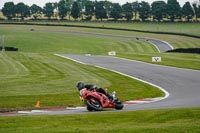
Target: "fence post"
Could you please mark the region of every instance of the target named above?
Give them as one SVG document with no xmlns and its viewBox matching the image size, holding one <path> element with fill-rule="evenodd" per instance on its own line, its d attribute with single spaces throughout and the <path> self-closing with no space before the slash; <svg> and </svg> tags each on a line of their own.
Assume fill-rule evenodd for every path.
<svg viewBox="0 0 200 133">
<path fill-rule="evenodd" d="M 1 37 L 2 41 L 2 51 L 5 51 L 5 35 L 4 35 Z"/>
</svg>

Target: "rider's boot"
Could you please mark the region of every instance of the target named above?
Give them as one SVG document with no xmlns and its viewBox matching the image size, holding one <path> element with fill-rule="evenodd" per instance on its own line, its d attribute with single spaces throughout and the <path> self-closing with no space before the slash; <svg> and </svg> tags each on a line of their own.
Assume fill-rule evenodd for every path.
<svg viewBox="0 0 200 133">
<path fill-rule="evenodd" d="M 113 100 L 113 96 L 107 93 L 106 94 L 107 98 L 112 102 Z"/>
<path fill-rule="evenodd" d="M 111 102 L 113 102 L 118 99 L 116 97 L 115 94 L 112 93 L 111 95 L 107 93 L 107 96 Z"/>
</svg>

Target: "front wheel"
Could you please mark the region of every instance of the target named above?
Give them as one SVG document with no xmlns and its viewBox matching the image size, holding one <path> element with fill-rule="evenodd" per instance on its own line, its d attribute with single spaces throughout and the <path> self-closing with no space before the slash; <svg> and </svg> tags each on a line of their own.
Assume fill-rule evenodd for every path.
<svg viewBox="0 0 200 133">
<path fill-rule="evenodd" d="M 116 106 L 115 104 L 115 109 L 119 110 L 123 109 L 124 105 L 120 102 L 119 101 L 115 102 Z"/>
<path fill-rule="evenodd" d="M 99 101 L 96 99 L 88 100 L 87 98 L 86 102 L 87 108 L 89 111 L 94 111 L 92 110 L 97 111 L 102 111 L 102 107 Z"/>
</svg>

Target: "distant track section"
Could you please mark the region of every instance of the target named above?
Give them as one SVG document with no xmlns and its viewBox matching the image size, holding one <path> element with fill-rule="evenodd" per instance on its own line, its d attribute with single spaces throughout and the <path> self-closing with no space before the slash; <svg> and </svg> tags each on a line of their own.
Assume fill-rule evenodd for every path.
<svg viewBox="0 0 200 133">
<path fill-rule="evenodd" d="M 118 35 L 108 34 L 97 33 L 91 32 L 86 32 L 74 31 L 58 30 L 36 30 L 39 31 L 54 32 L 61 32 L 69 34 L 83 35 L 96 36 L 106 37 L 113 38 L 119 38 L 133 40 L 146 41 L 150 43 L 156 47 L 159 52 L 165 52 L 171 50 L 173 50 L 174 49 L 172 45 L 171 45 L 167 42 L 156 39 L 150 38 L 139 37 L 131 36 Z"/>
<path fill-rule="evenodd" d="M 105 37 L 112 38 L 118 38 L 131 40 L 135 40 L 148 42 L 156 47 L 159 53 L 161 52 L 165 52 L 171 50 L 173 50 L 174 49 L 172 45 L 171 45 L 167 42 L 160 40 L 152 38 L 148 38 L 135 36 L 116 35 L 112 34 L 107 34 L 91 32 L 78 31 L 66 30 L 53 30 L 47 29 L 49 30 L 39 29 L 28 29 L 33 32 L 35 31 L 44 32 L 56 32 L 70 34 L 82 35 L 95 36 Z M 40 26 L 48 26 L 46 25 L 37 25 Z M 6 23 L 1 23 L 0 21 L 0 24 L 8 24 Z M 54 25 L 48 25 L 50 26 L 54 26 Z M 19 24 L 17 23 L 12 23 L 15 24 Z M 14 29 L 17 30 L 21 30 L 19 29 Z M 56 26 L 58 25 L 55 25 L 55 27 Z M 60 26 L 62 26 L 61 24 Z"/>
</svg>

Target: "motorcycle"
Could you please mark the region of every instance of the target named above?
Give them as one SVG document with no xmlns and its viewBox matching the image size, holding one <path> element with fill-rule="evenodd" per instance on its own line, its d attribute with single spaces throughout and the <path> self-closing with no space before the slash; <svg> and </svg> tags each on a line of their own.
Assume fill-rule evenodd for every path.
<svg viewBox="0 0 200 133">
<path fill-rule="evenodd" d="M 120 100 L 116 97 L 116 92 L 114 92 L 111 94 L 113 98 L 111 101 L 106 95 L 105 95 L 101 93 L 94 90 L 92 90 L 82 89 L 80 92 L 80 96 L 81 100 L 85 102 L 86 106 L 88 111 L 101 111 L 105 108 L 114 108 L 118 110 L 124 109 L 122 108 L 124 107 Z"/>
</svg>

